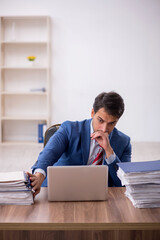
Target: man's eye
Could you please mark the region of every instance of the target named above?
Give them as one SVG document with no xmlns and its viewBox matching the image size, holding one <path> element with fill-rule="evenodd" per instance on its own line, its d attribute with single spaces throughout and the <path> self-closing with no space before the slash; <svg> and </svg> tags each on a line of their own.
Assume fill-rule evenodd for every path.
<svg viewBox="0 0 160 240">
<path fill-rule="evenodd" d="M 103 123 L 103 120 L 102 119 L 98 119 L 100 123 Z"/>
<path fill-rule="evenodd" d="M 115 124 L 115 122 L 110 123 L 108 124 L 111 125 L 111 126 Z"/>
</svg>

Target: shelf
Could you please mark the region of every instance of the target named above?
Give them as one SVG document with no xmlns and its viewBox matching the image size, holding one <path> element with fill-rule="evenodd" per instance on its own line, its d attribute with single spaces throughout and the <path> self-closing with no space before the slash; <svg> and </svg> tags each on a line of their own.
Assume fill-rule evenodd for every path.
<svg viewBox="0 0 160 240">
<path fill-rule="evenodd" d="M 48 55 L 48 51 L 47 44 L 26 44 L 28 45 L 20 44 L 4 44 L 3 47 L 2 52 L 5 52 L 5 54 L 3 54 L 1 67 L 8 67 L 12 68 L 12 67 L 16 68 L 18 67 L 35 68 L 33 67 L 42 68 L 40 67 L 46 68 L 48 67 L 48 63 L 49 59 L 47 55 Z M 33 61 L 35 62 L 31 62 L 26 58 L 29 56 L 34 56 L 37 58 Z M 32 66 L 30 65 L 33 64 Z"/>
<path fill-rule="evenodd" d="M 41 146 L 43 149 L 43 143 L 41 143 L 33 141 L 2 141 L 4 142 L 0 142 L 0 145 L 6 146 L 11 145 L 30 145 Z"/>
<path fill-rule="evenodd" d="M 38 91 L 40 92 L 37 91 L 33 92 L 35 91 L 31 92 L 1 92 L 1 95 L 8 96 L 6 95 L 12 96 L 13 94 L 13 96 L 17 95 L 21 96 L 20 95 L 24 96 L 24 95 L 28 96 L 26 95 L 31 96 L 33 96 L 31 95 L 36 96 L 36 95 L 41 96 L 42 95 L 43 96 L 47 96 L 47 92 L 42 92 Z"/>
<path fill-rule="evenodd" d="M 16 67 L 15 65 L 15 67 L 11 66 L 13 67 L 1 66 L 1 69 L 4 70 L 46 70 L 49 68 L 45 67 L 39 67 L 35 66 L 33 67 L 19 66 Z"/>
<path fill-rule="evenodd" d="M 1 120 L 6 121 L 6 120 L 9 121 L 13 121 L 11 120 L 16 121 L 38 121 L 36 120 L 42 121 L 46 121 L 49 119 L 47 117 L 43 116 L 35 116 L 37 117 L 31 116 L 14 116 L 16 117 L 10 116 L 3 116 L 2 115 Z"/>
<path fill-rule="evenodd" d="M 26 16 L 28 15 L 24 16 L 16 16 L 12 15 L 14 16 L 4 16 L 0 17 L 4 20 L 2 21 L 8 21 L 19 20 L 17 21 L 22 20 L 29 20 L 33 21 L 39 19 L 41 19 L 45 21 L 45 20 L 49 18 L 49 16 L 43 15 L 39 15 L 33 16 L 35 15 L 30 15 Z"/>
<path fill-rule="evenodd" d="M 15 41 L 19 42 L 38 41 L 36 42 L 44 41 L 48 42 L 49 24 L 49 17 L 41 16 L 34 16 L 36 17 L 30 16 L 17 16 L 9 17 L 5 16 L 7 17 L 1 17 L 2 26 L 2 30 L 3 36 L 2 34 L 1 40 L 2 42 Z"/>
<path fill-rule="evenodd" d="M 48 128 L 50 125 L 50 53 L 50 18 L 47 16 L 1 16 L 0 21 L 0 90 L 0 143 L 8 144 L 15 143 L 22 144 L 20 142 L 32 144 L 37 142 L 38 138 L 38 128 L 39 124 L 45 124 Z M 27 58 L 29 56 L 35 56 L 36 58 L 32 64 Z M 36 89 L 40 91 L 32 91 Z"/>
<path fill-rule="evenodd" d="M 23 45 L 32 44 L 41 44 L 39 45 L 44 44 L 42 45 L 47 44 L 49 44 L 47 42 L 43 41 L 39 42 L 35 41 L 26 41 L 28 42 L 22 41 L 21 42 L 15 41 L 2 41 L 1 44 L 3 45 L 7 44 L 11 44 L 12 46 L 12 44 L 17 45 L 15 44 L 19 45 L 23 44 L 21 45 L 25 44 Z"/>
</svg>

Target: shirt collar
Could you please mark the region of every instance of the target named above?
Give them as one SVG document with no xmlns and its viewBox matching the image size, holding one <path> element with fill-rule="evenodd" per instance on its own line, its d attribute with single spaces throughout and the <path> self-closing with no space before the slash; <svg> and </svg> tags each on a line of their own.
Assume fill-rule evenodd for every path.
<svg viewBox="0 0 160 240">
<path fill-rule="evenodd" d="M 90 133 L 92 134 L 94 132 L 92 122 L 94 120 L 91 120 L 90 127 Z"/>
</svg>

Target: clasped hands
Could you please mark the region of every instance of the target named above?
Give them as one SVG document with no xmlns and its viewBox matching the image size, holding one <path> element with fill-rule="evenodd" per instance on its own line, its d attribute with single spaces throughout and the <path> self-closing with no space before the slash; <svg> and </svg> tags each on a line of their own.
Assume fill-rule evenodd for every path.
<svg viewBox="0 0 160 240">
<path fill-rule="evenodd" d="M 114 153 L 112 148 L 110 144 L 109 137 L 109 136 L 108 132 L 105 132 L 101 130 L 99 130 L 95 131 L 95 132 L 91 134 L 91 140 L 94 140 L 95 139 L 98 143 L 104 150 L 106 152 L 106 156 L 108 159 L 110 155 Z"/>
</svg>

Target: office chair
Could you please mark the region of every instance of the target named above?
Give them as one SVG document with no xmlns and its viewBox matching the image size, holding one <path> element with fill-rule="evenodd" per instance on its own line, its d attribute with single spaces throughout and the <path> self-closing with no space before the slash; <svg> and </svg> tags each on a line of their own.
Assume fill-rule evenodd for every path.
<svg viewBox="0 0 160 240">
<path fill-rule="evenodd" d="M 61 124 L 57 124 L 50 126 L 46 131 L 44 137 L 44 148 L 50 138 L 59 128 Z"/>
</svg>

